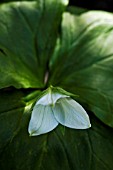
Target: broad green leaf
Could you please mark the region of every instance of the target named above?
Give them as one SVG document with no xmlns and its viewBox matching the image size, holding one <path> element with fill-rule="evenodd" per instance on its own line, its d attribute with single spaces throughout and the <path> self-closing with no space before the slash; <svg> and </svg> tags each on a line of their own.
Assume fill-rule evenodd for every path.
<svg viewBox="0 0 113 170">
<path fill-rule="evenodd" d="M 60 86 L 66 90 L 78 95 L 79 95 L 78 100 L 80 102 L 88 109 L 94 112 L 94 114 L 106 124 L 113 127 L 113 67 L 113 46 L 112 48 L 113 40 L 113 15 L 109 13 L 105 12 L 98 11 L 93 11 L 87 12 L 79 16 L 72 14 L 68 13 L 64 13 L 61 31 L 61 36 L 58 38 L 55 49 L 54 54 L 50 62 L 50 74 L 51 76 L 49 80 L 49 84 L 56 86 Z"/>
<path fill-rule="evenodd" d="M 56 170 L 60 169 L 64 170 L 64 169 L 68 170 L 72 169 L 77 170 L 112 170 L 113 145 L 113 133 L 112 129 L 108 127 L 103 124 L 90 113 L 90 117 L 92 126 L 89 130 L 74 130 L 58 125 L 58 128 L 51 132 L 44 135 L 41 135 L 37 137 L 30 137 L 28 131 L 28 126 L 31 115 L 31 111 L 33 102 L 36 101 L 37 96 L 40 95 L 40 91 L 28 92 L 31 90 L 17 90 L 10 88 L 6 89 L 0 90 L 0 170 L 26 170 L 24 169 L 32 170 Z"/>
<path fill-rule="evenodd" d="M 91 113 L 89 113 L 92 127 L 87 130 L 73 130 L 59 125 L 56 129 L 49 133 L 35 137 L 30 137 L 28 131 L 28 127 L 31 116 L 31 112 L 34 105 L 40 95 L 40 91 L 33 91 L 30 89 L 23 89 L 28 87 L 35 88 L 43 88 L 45 75 L 48 70 L 48 63 L 50 63 L 50 76 L 48 84 L 59 86 L 72 93 L 80 95 L 78 97 L 72 96 L 85 106 L 88 110 L 92 110 L 103 122 L 113 127 L 112 109 L 113 107 L 112 103 L 113 93 L 112 86 L 113 82 L 112 77 L 113 70 L 112 61 L 112 38 L 113 18 L 111 14 L 100 12 L 89 12 L 79 16 L 75 16 L 75 14 L 64 13 L 61 31 L 61 37 L 58 33 L 61 19 L 61 15 L 65 5 L 65 0 L 42 0 L 35 2 L 11 3 L 0 6 L 0 88 L 11 86 L 22 89 L 18 90 L 12 87 L 0 90 L 0 170 L 59 170 L 57 169 L 66 170 L 113 170 L 113 129 L 105 125 L 100 121 Z M 55 44 L 56 42 L 56 46 L 53 57 L 51 58 Z M 44 119 L 44 125 L 48 125 Z"/>
<path fill-rule="evenodd" d="M 28 89 L 28 92 L 24 92 L 19 90 L 18 91 L 14 89 L 9 88 L 0 91 L 0 151 L 1 153 L 5 146 L 6 147 L 8 143 L 10 143 L 13 138 L 17 135 L 19 130 L 20 130 L 22 124 L 23 116 L 26 117 L 24 114 L 25 111 L 27 115 L 29 112 L 29 116 L 30 116 L 32 105 L 33 103 L 36 99 L 40 92 L 41 91 L 37 91 L 30 93 Z M 27 132 L 27 129 L 26 130 Z"/>
<path fill-rule="evenodd" d="M 4 97 L 2 101 L 6 102 L 7 109 L 0 113 L 0 169 L 3 170 L 26 170 L 24 169 L 31 170 L 56 170 L 60 169 L 64 170 L 68 170 L 72 169 L 77 170 L 112 170 L 113 146 L 113 133 L 112 129 L 104 125 L 100 121 L 90 114 L 92 128 L 85 130 L 73 130 L 66 127 L 63 135 L 62 130 L 62 126 L 59 126 L 53 131 L 44 135 L 41 135 L 37 137 L 30 137 L 27 131 L 29 119 L 30 119 L 30 115 L 29 108 L 24 109 L 24 105 L 22 101 L 21 97 L 24 96 L 22 92 L 15 91 L 11 96 L 11 92 L 3 92 L 0 97 Z M 7 104 L 7 99 L 13 100 L 13 104 L 8 103 L 10 107 Z M 10 111 L 6 111 L 10 109 Z"/>
<path fill-rule="evenodd" d="M 8 87 L 13 86 L 17 88 L 44 88 L 44 80 L 45 74 L 47 70 L 48 61 L 52 54 L 56 40 L 57 34 L 58 31 L 62 13 L 66 5 L 64 0 L 55 1 L 57 0 L 39 0 L 32 2 L 21 2 L 9 3 L 0 5 L 0 88 Z"/>
</svg>

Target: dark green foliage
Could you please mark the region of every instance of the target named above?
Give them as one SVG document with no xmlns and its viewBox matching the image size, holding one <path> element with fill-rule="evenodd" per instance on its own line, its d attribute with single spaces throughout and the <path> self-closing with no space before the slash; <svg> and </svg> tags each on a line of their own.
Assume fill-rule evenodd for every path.
<svg viewBox="0 0 113 170">
<path fill-rule="evenodd" d="M 68 13 L 64 11 L 66 5 L 64 0 L 44 0 L 46 1 L 40 0 L 36 2 L 17 2 L 0 5 L 0 90 L 0 170 L 75 170 L 112 170 L 113 164 L 113 92 L 113 26 L 113 15 L 109 13 L 97 11 L 93 11 L 87 12 L 74 9 L 68 9 Z M 31 115 L 31 111 L 34 103 L 39 95 L 41 90 L 45 89 L 48 85 L 58 86 L 78 96 L 74 96 L 72 97 L 83 105 L 88 112 L 91 120 L 92 127 L 87 130 L 74 130 L 60 126 L 51 132 L 46 134 L 35 137 L 30 137 L 28 133 L 28 126 Z M 49 77 L 46 85 L 44 82 L 45 76 L 48 71 Z"/>
</svg>

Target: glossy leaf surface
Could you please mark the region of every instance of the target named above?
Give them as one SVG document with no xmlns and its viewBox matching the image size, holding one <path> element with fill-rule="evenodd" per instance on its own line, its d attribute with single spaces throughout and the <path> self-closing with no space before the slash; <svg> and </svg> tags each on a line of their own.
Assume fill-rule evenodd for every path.
<svg viewBox="0 0 113 170">
<path fill-rule="evenodd" d="M 113 42 L 113 15 L 106 12 L 89 11 L 78 16 L 68 13 L 64 13 L 63 18 L 61 35 L 58 39 L 56 48 L 52 59 L 50 62 L 51 73 L 52 73 L 50 78 L 49 83 L 55 86 L 59 86 L 58 85 L 68 91 L 78 95 L 79 96 L 77 99 L 79 102 L 84 104 L 88 109 L 94 112 L 96 116 L 106 124 L 113 127 L 113 85 L 112 87 L 113 81 L 113 50 L 112 46 Z"/>
<path fill-rule="evenodd" d="M 33 170 L 41 170 L 39 169 L 48 170 L 53 170 L 64 169 L 68 170 L 72 169 L 79 170 L 79 169 L 84 170 L 101 170 L 99 169 L 108 170 L 112 170 L 113 143 L 113 133 L 112 129 L 108 127 L 103 124 L 90 113 L 90 117 L 92 126 L 92 128 L 85 130 L 73 130 L 68 128 L 62 129 L 64 127 L 60 126 L 53 131 L 44 135 L 36 137 L 30 137 L 27 132 L 28 124 L 30 117 L 30 108 L 28 104 L 25 108 L 25 94 L 20 91 L 10 92 L 1 92 L 0 95 L 2 97 L 0 108 L 1 112 L 0 113 L 0 125 L 1 129 L 0 132 L 0 169 L 4 170 L 8 169 L 8 170 L 12 169 L 19 170 L 17 169 L 26 170 L 24 169 Z M 8 100 L 8 104 L 7 106 L 6 98 L 11 100 L 11 104 Z"/>
<path fill-rule="evenodd" d="M 60 22 L 62 13 L 65 7 L 65 4 L 63 0 L 57 1 L 51 0 L 53 1 L 47 0 L 45 1 L 39 0 L 37 2 L 33 1 L 34 2 L 19 2 L 4 4 L 0 5 L 0 78 L 0 88 L 8 87 L 9 86 L 13 86 L 17 88 L 44 88 L 44 80 L 47 69 L 47 64 L 49 59 L 52 54 L 56 40 L 57 36 L 57 32 Z M 49 22 L 47 21 L 49 17 Z"/>
</svg>

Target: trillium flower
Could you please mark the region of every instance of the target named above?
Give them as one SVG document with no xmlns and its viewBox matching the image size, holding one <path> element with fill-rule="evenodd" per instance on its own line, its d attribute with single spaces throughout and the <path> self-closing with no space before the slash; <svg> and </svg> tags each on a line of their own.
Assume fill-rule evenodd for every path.
<svg viewBox="0 0 113 170">
<path fill-rule="evenodd" d="M 74 100 L 70 98 L 70 96 L 71 94 L 67 92 L 60 88 L 56 88 L 50 87 L 43 93 L 36 103 L 33 109 L 32 113 L 31 118 L 28 129 L 30 136 L 34 136 L 44 134 L 51 131 L 59 125 L 57 124 L 61 124 L 67 127 L 75 129 L 86 129 L 90 127 L 91 127 L 90 121 L 88 116 L 86 112 L 81 105 Z"/>
</svg>

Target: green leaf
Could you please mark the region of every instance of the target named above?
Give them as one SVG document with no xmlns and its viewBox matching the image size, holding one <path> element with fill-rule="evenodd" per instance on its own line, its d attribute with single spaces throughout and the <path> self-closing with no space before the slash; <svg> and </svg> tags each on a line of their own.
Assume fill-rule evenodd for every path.
<svg viewBox="0 0 113 170">
<path fill-rule="evenodd" d="M 3 90 L 4 91 L 0 91 L 0 151 L 2 152 L 3 149 L 12 138 L 14 136 L 16 129 L 18 126 L 22 116 L 22 114 L 24 110 L 24 106 L 25 106 L 24 102 L 21 102 L 20 100 L 23 96 L 23 94 L 24 93 L 15 91 L 17 92 L 6 90 L 7 91 Z M 7 132 L 6 130 L 7 128 Z"/>
<path fill-rule="evenodd" d="M 73 130 L 59 125 L 54 131 L 37 137 L 30 137 L 28 131 L 28 127 L 31 116 L 31 112 L 34 104 L 41 93 L 40 91 L 32 91 L 31 89 L 22 89 L 28 87 L 35 88 L 44 88 L 44 78 L 47 71 L 49 71 L 49 79 L 48 84 L 61 87 L 73 94 L 78 94 L 80 97 L 71 96 L 76 99 L 89 110 L 92 110 L 102 121 L 108 125 L 113 126 L 113 121 L 112 114 L 113 106 L 112 102 L 113 94 L 112 86 L 113 82 L 112 75 L 113 75 L 112 56 L 113 53 L 112 42 L 113 15 L 103 12 L 90 12 L 75 16 L 75 14 L 64 13 L 61 31 L 61 37 L 58 29 L 60 25 L 61 17 L 66 1 L 62 0 L 47 0 L 43 1 L 42 0 L 35 2 L 12 3 L 0 6 L 0 88 L 4 88 L 0 90 L 0 170 L 59 170 L 57 169 L 66 170 L 113 170 L 113 130 L 97 119 L 93 114 L 89 112 L 92 126 L 89 130 Z M 17 88 L 23 88 L 19 90 L 11 87 L 7 88 L 3 87 L 13 86 Z M 66 92 L 60 89 L 56 89 L 64 93 Z M 56 47 L 53 55 L 53 50 L 56 43 Z M 50 70 L 48 70 L 48 62 L 49 66 Z"/>
<path fill-rule="evenodd" d="M 25 109 L 24 114 L 23 113 L 23 109 L 19 110 L 15 109 L 16 110 L 10 108 L 10 112 L 4 112 L 0 114 L 0 148 L 0 169 L 5 170 L 15 169 L 16 170 L 26 170 L 24 169 L 33 170 L 53 170 L 64 169 L 68 170 L 72 169 L 77 170 L 101 170 L 99 169 L 108 170 L 112 170 L 113 143 L 113 133 L 112 129 L 104 125 L 97 119 L 93 116 L 90 115 L 91 119 L 92 128 L 87 130 L 73 130 L 66 127 L 63 135 L 62 132 L 62 126 L 58 126 L 55 130 L 47 134 L 36 137 L 30 137 L 27 131 L 30 114 L 29 109 Z M 10 96 L 10 100 L 15 98 L 15 103 L 17 100 L 18 95 L 18 102 L 22 95 L 21 92 L 16 92 L 15 94 L 13 93 L 12 97 Z M 24 107 L 20 101 L 16 106 Z M 7 97 L 6 92 L 2 95 Z M 12 106 L 14 109 L 15 105 L 14 103 L 14 107 Z M 4 129 L 3 132 L 1 129 Z M 7 94 L 9 95 L 11 92 Z M 4 127 L 5 124 L 5 129 Z"/>
<path fill-rule="evenodd" d="M 77 170 L 101 170 L 99 169 L 108 170 L 112 170 L 113 143 L 113 133 L 112 129 L 108 127 L 103 124 L 90 113 L 90 117 L 92 126 L 89 130 L 74 130 L 65 127 L 65 129 L 60 125 L 53 131 L 44 135 L 36 137 L 30 137 L 28 133 L 28 126 L 31 115 L 31 110 L 33 102 L 36 101 L 37 96 L 40 95 L 40 91 L 29 92 L 29 90 L 17 90 L 10 88 L 6 89 L 0 90 L 0 169 L 3 170 L 26 170 L 24 169 L 33 170 L 53 170 L 64 169 L 68 170 L 72 169 Z M 63 133 L 61 132 L 63 128 Z"/>
<path fill-rule="evenodd" d="M 65 4 L 64 0 L 58 0 L 60 1 L 52 0 L 53 1 L 47 0 L 45 1 L 39 0 L 36 2 L 21 2 L 9 3 L 0 5 L 0 78 L 0 88 L 8 87 L 13 86 L 17 88 L 44 88 L 44 80 L 45 74 L 47 70 L 48 61 L 51 56 L 52 55 L 57 36 L 58 29 L 60 22 L 62 13 L 64 9 L 66 4 Z"/>
<path fill-rule="evenodd" d="M 40 92 L 39 91 L 31 92 L 33 93 L 27 92 L 23 92 L 19 90 L 18 91 L 14 89 L 9 88 L 0 91 L 0 151 L 1 153 L 5 146 L 6 147 L 8 143 L 10 143 L 13 138 L 18 134 L 18 132 L 21 128 L 21 121 L 23 120 L 23 116 L 27 117 L 26 116 L 25 114 L 24 116 L 24 112 L 29 113 L 29 115 L 30 115 L 33 102 L 35 101 Z"/>
<path fill-rule="evenodd" d="M 72 14 L 68 13 L 64 13 L 61 32 L 61 36 L 58 38 L 54 54 L 50 62 L 50 76 L 49 83 L 55 86 L 59 86 L 70 92 L 78 95 L 80 97 L 76 99 L 88 109 L 94 112 L 95 115 L 106 124 L 113 127 L 113 114 L 112 116 L 113 105 L 113 50 L 112 46 L 113 42 L 112 35 L 113 37 L 113 15 L 109 13 L 105 12 L 98 11 L 90 11 L 92 12 L 87 12 L 79 16 Z"/>
</svg>

